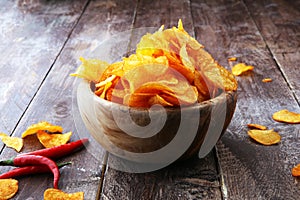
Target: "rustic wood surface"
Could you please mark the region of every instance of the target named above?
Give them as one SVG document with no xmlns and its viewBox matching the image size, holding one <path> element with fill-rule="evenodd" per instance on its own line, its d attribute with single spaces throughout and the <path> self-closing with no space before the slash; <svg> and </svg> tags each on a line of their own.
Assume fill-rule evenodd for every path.
<svg viewBox="0 0 300 200">
<path fill-rule="evenodd" d="M 243 1 L 233 0 L 209 0 L 160 1 L 138 0 L 108 1 L 94 0 L 76 1 L 16 0 L 12 1 L 4 0 L 0 2 L 0 49 L 1 55 L 0 94 L 0 132 L 19 137 L 28 125 L 44 120 L 63 126 L 65 131 L 73 131 L 72 141 L 88 134 L 86 129 L 74 125 L 78 122 L 74 96 L 75 78 L 68 76 L 80 65 L 79 56 L 89 57 L 93 49 L 110 36 L 133 28 L 148 27 L 159 27 L 162 23 L 167 28 L 177 25 L 178 18 L 182 19 L 186 30 L 192 35 L 226 68 L 230 69 L 236 62 L 228 63 L 227 58 L 234 56 L 238 58 L 237 62 L 244 62 L 255 67 L 253 71 L 237 78 L 239 85 L 237 107 L 230 126 L 214 150 L 203 159 L 195 158 L 181 163 L 177 163 L 157 171 L 139 174 L 120 172 L 110 167 L 110 156 L 90 136 L 90 144 L 84 149 L 60 161 L 73 161 L 73 164 L 62 169 L 59 185 L 62 190 L 68 192 L 85 191 L 85 199 L 251 199 L 300 199 L 300 179 L 291 176 L 291 168 L 300 162 L 300 124 L 287 124 L 276 122 L 272 119 L 272 113 L 282 109 L 287 109 L 300 113 L 300 72 L 299 68 L 300 58 L 300 1 L 286 0 Z M 42 199 L 44 190 L 52 186 L 52 175 L 38 175 L 19 178 L 19 191 L 13 199 Z M 247 123 L 258 123 L 274 129 L 280 133 L 282 140 L 277 146 L 263 146 L 250 139 L 247 135 Z M 35 136 L 25 138 L 23 152 L 41 148 Z M 0 160 L 10 158 L 18 153 L 0 142 L 1 151 Z M 129 46 L 132 50 L 138 38 L 133 38 Z M 273 78 L 271 83 L 262 83 L 262 78 Z M 12 167 L 0 167 L 1 174 Z"/>
</svg>

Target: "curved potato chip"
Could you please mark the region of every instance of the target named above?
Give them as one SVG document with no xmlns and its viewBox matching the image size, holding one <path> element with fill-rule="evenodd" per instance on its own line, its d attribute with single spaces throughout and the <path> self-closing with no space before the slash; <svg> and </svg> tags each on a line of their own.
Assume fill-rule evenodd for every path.
<svg viewBox="0 0 300 200">
<path fill-rule="evenodd" d="M 285 109 L 274 113 L 272 117 L 275 120 L 279 122 L 284 122 L 294 124 L 300 123 L 300 113 L 297 113 L 289 111 Z"/>
<path fill-rule="evenodd" d="M 38 131 L 37 136 L 38 139 L 44 147 L 49 148 L 57 146 L 64 144 L 65 144 L 69 141 L 72 134 L 72 132 L 70 132 L 63 134 L 55 134 L 44 132 L 46 131 Z"/>
<path fill-rule="evenodd" d="M 66 193 L 58 189 L 50 188 L 48 188 L 44 193 L 44 200 L 83 200 L 84 198 L 84 192 L 68 193 Z"/>
<path fill-rule="evenodd" d="M 300 162 L 299 164 L 293 167 L 292 170 L 292 175 L 296 177 L 299 176 L 300 176 Z"/>
<path fill-rule="evenodd" d="M 52 132 L 62 132 L 63 130 L 63 128 L 61 126 L 53 125 L 45 121 L 41 122 L 40 122 L 36 124 L 34 124 L 28 127 L 22 134 L 22 138 L 27 137 L 25 136 L 31 135 L 36 133 L 40 130 L 42 130 Z"/>
<path fill-rule="evenodd" d="M 9 199 L 13 197 L 18 191 L 18 181 L 14 179 L 0 179 L 0 199 L 3 200 Z"/>
<path fill-rule="evenodd" d="M 81 57 L 80 59 L 82 62 L 82 63 L 77 69 L 75 73 L 69 75 L 74 76 L 75 76 L 86 79 L 87 80 L 95 82 L 99 81 L 102 74 L 105 69 L 109 64 L 107 62 L 95 59 L 89 59 L 87 60 Z"/>
<path fill-rule="evenodd" d="M 252 129 L 254 130 L 249 130 L 248 133 L 249 136 L 256 141 L 264 145 L 271 145 L 279 143 L 281 139 L 281 136 L 276 132 L 273 129 L 269 130 L 258 130 Z"/>
<path fill-rule="evenodd" d="M 268 127 L 258 124 L 247 124 L 248 128 L 253 129 L 266 130 L 267 128 Z"/>
<path fill-rule="evenodd" d="M 250 65 L 246 65 L 245 63 L 239 63 L 235 65 L 232 68 L 232 74 L 236 76 L 238 76 L 244 73 L 244 72 L 251 71 L 255 68 L 254 67 Z"/>
<path fill-rule="evenodd" d="M 272 82 L 272 79 L 270 78 L 265 78 L 261 80 L 263 81 L 262 82 L 266 83 L 267 82 Z"/>
<path fill-rule="evenodd" d="M 5 144 L 9 147 L 14 148 L 19 153 L 23 146 L 23 139 L 16 137 L 11 137 L 3 133 L 0 133 L 0 137 L 4 144 Z"/>
</svg>

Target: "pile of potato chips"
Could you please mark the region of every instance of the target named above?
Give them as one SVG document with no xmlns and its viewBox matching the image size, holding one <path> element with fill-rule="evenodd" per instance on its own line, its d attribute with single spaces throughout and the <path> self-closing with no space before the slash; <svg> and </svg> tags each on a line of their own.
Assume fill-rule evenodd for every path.
<svg viewBox="0 0 300 200">
<path fill-rule="evenodd" d="M 73 75 L 95 82 L 96 87 L 95 94 L 104 99 L 133 107 L 150 107 L 155 104 L 160 104 L 163 106 L 170 106 L 189 105 L 207 100 L 215 97 L 224 91 L 237 91 L 237 82 L 234 76 L 228 71 L 217 63 L 209 53 L 205 51 L 203 45 L 200 44 L 184 30 L 181 20 L 178 23 L 178 28 L 174 27 L 173 28 L 164 30 L 164 25 L 156 32 L 152 34 L 148 33 L 142 37 L 136 48 L 136 53 L 122 59 L 121 61 L 110 64 L 103 61 L 94 59 L 88 60 L 81 58 L 82 64 Z"/>
</svg>

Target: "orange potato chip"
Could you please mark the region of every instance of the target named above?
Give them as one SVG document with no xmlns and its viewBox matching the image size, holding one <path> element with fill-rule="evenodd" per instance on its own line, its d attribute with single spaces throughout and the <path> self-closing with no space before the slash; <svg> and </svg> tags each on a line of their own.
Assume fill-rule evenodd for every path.
<svg viewBox="0 0 300 200">
<path fill-rule="evenodd" d="M 279 143 L 281 139 L 281 136 L 276 132 L 273 129 L 269 130 L 260 130 L 252 129 L 254 130 L 249 130 L 248 133 L 249 136 L 256 141 L 264 145 L 271 145 Z"/>
<path fill-rule="evenodd" d="M 296 177 L 300 176 L 300 162 L 299 164 L 293 167 L 292 170 L 292 175 Z"/>
<path fill-rule="evenodd" d="M 37 133 L 37 137 L 38 139 L 44 147 L 49 148 L 57 146 L 64 144 L 65 144 L 69 141 L 72 134 L 72 132 L 70 132 L 63 134 L 58 134 L 48 133 L 44 131 L 39 130 Z"/>
<path fill-rule="evenodd" d="M 246 65 L 245 63 L 239 63 L 235 65 L 234 65 L 232 69 L 232 74 L 236 76 L 238 76 L 244 73 L 244 72 L 251 71 L 255 68 L 254 67 L 250 65 Z"/>
<path fill-rule="evenodd" d="M 18 181 L 14 179 L 0 179 L 0 199 L 3 200 L 9 199 L 13 197 L 18 191 Z"/>
<path fill-rule="evenodd" d="M 273 117 L 273 119 L 279 122 L 284 122 L 294 124 L 300 123 L 300 113 L 297 113 L 289 111 L 285 109 L 274 113 L 272 117 Z"/>
<path fill-rule="evenodd" d="M 45 121 L 41 122 L 40 122 L 36 124 L 34 124 L 28 127 L 27 130 L 25 130 L 22 134 L 22 138 L 27 137 L 25 136 L 31 135 L 36 133 L 40 130 L 42 130 L 52 132 L 62 132 L 63 130 L 64 129 L 60 126 L 53 125 Z"/>
<path fill-rule="evenodd" d="M 83 200 L 84 198 L 84 192 L 68 193 L 66 193 L 58 189 L 50 188 L 49 188 L 45 190 L 44 195 L 44 200 Z"/>
<path fill-rule="evenodd" d="M 237 58 L 235 57 L 232 57 L 228 58 L 228 61 L 237 61 Z"/>
<path fill-rule="evenodd" d="M 0 137 L 4 144 L 5 144 L 9 147 L 14 148 L 19 153 L 23 146 L 23 139 L 16 137 L 11 137 L 3 133 L 0 133 Z"/>
<path fill-rule="evenodd" d="M 251 124 L 247 124 L 248 128 L 253 129 L 266 130 L 267 128 L 268 127 L 259 124 L 255 124 L 249 123 Z"/>
<path fill-rule="evenodd" d="M 265 78 L 261 80 L 263 81 L 262 82 L 266 83 L 267 82 L 272 82 L 272 79 L 270 78 Z"/>
</svg>

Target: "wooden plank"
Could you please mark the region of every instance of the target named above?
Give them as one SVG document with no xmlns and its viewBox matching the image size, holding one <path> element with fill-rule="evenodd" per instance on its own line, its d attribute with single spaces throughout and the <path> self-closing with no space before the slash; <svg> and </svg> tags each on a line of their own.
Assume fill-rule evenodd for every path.
<svg viewBox="0 0 300 200">
<path fill-rule="evenodd" d="M 238 62 L 243 62 L 255 66 L 254 71 L 246 74 L 237 78 L 239 83 L 237 108 L 233 119 L 228 129 L 217 146 L 222 185 L 223 197 L 226 199 L 296 199 L 300 196 L 299 184 L 291 175 L 290 169 L 299 161 L 297 155 L 299 155 L 299 125 L 291 125 L 275 122 L 272 118 L 272 114 L 276 111 L 285 108 L 299 112 L 299 107 L 274 61 L 254 22 L 249 14 L 245 5 L 240 1 L 225 1 L 214 0 L 200 2 L 196 1 L 192 1 L 192 11 L 197 39 L 205 45 L 209 52 L 223 65 L 230 67 L 227 61 L 227 57 L 234 56 L 238 57 Z M 263 146 L 256 143 L 247 137 L 247 123 L 259 123 L 275 129 L 281 134 L 282 140 L 280 144 L 272 146 Z M 267 76 L 270 76 L 275 80 L 271 83 L 262 83 L 262 79 Z"/>
<path fill-rule="evenodd" d="M 267 44 L 269 49 L 286 79 L 293 92 L 294 92 L 300 106 L 300 73 L 298 65 L 300 61 L 300 50 L 299 52 L 300 44 L 300 26 L 299 22 L 300 18 L 300 1 L 267 0 L 269 1 L 259 1 L 255 2 L 249 1 L 245 1 L 246 4 L 257 26 Z"/>
<path fill-rule="evenodd" d="M 65 131 L 73 131 L 74 133 L 71 140 L 75 140 L 84 136 L 90 137 L 90 144 L 83 150 L 71 156 L 61 159 L 61 161 L 72 161 L 73 164 L 63 169 L 59 186 L 63 191 L 70 192 L 85 191 L 85 199 L 97 199 L 102 180 L 102 165 L 104 161 L 104 151 L 97 142 L 92 139 L 87 132 L 82 133 L 81 130 L 86 131 L 80 122 L 75 121 L 80 117 L 73 107 L 77 105 L 71 102 L 74 100 L 74 90 L 76 90 L 77 79 L 68 75 L 73 73 L 80 64 L 79 57 L 90 55 L 94 48 L 105 39 L 108 35 L 120 32 L 130 27 L 133 16 L 134 8 L 131 8 L 130 1 L 125 1 L 114 3 L 111 1 L 104 2 L 100 1 L 91 1 L 85 11 L 73 32 L 53 66 L 51 70 L 22 118 L 13 134 L 15 136 L 20 136 L 23 131 L 31 124 L 43 120 L 59 125 L 63 126 Z M 25 177 L 20 179 L 20 190 L 14 199 L 42 199 L 43 193 L 45 189 L 52 186 L 52 176 L 41 176 Z M 23 152 L 39 148 L 37 138 L 33 136 L 25 139 L 26 143 Z M 10 158 L 17 153 L 6 147 L 1 154 L 1 159 Z M 7 171 L 7 168 L 1 168 L 1 172 Z"/>
<path fill-rule="evenodd" d="M 109 157 L 107 170 L 105 174 L 102 197 L 104 199 L 220 199 L 221 195 L 219 181 L 217 174 L 216 164 L 214 158 L 214 154 L 211 153 L 203 159 L 196 158 L 185 162 L 181 164 L 176 164 L 158 171 L 145 173 L 128 173 L 115 170 L 112 166 L 112 157 Z M 194 35 L 193 25 L 193 21 L 191 16 L 190 5 L 189 1 L 157 1 L 141 0 L 138 4 L 135 21 L 132 28 L 157 27 L 156 31 L 163 23 L 167 29 L 177 25 L 179 19 L 182 19 L 185 29 L 192 35 Z M 131 44 L 130 48 L 134 49 L 135 45 L 140 39 L 135 37 Z"/>
<path fill-rule="evenodd" d="M 68 1 L 10 1 L 4 0 L 0 2 L 0 42 L 1 62 L 0 69 L 1 73 L 0 78 L 0 94 L 1 92 L 0 107 L 1 112 L 0 119 L 0 132 L 4 132 L 7 134 L 11 134 L 22 115 L 30 103 L 35 94 L 63 46 L 70 32 L 76 23 L 87 1 L 83 1 L 72 3 Z"/>
</svg>

